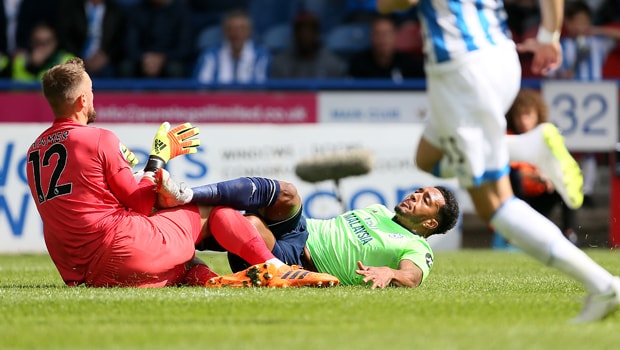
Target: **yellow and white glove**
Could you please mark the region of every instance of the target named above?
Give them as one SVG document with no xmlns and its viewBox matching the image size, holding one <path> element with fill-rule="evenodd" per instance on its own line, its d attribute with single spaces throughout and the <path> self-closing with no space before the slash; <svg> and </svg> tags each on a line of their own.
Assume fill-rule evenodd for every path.
<svg viewBox="0 0 620 350">
<path fill-rule="evenodd" d="M 123 144 L 121 142 L 120 147 L 121 153 L 122 153 L 131 168 L 132 168 L 139 163 L 139 161 L 136 155 L 129 149 Z"/>
<path fill-rule="evenodd" d="M 146 166 L 144 170 L 154 172 L 160 168 L 165 168 L 168 161 L 180 155 L 197 153 L 197 149 L 200 145 L 200 138 L 192 138 L 199 134 L 199 128 L 193 126 L 188 122 L 179 125 L 171 129 L 169 122 L 163 122 L 159 128 L 153 140 L 152 148 Z"/>
</svg>

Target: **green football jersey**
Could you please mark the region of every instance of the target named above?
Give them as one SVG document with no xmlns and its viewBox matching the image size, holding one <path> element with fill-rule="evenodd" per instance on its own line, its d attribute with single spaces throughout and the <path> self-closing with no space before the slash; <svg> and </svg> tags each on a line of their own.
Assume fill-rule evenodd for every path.
<svg viewBox="0 0 620 350">
<path fill-rule="evenodd" d="M 405 259 L 410 260 L 422 270 L 424 280 L 432 268 L 433 262 L 433 252 L 427 241 L 422 237 L 415 234 L 393 221 L 394 213 L 382 205 L 377 204 L 361 209 L 352 210 L 328 220 L 307 219 L 307 228 L 309 235 L 306 245 L 318 270 L 338 277 L 342 285 L 355 285 L 364 284 L 363 277 L 355 272 L 358 260 L 368 266 L 387 266 L 396 270 L 400 261 Z"/>
</svg>

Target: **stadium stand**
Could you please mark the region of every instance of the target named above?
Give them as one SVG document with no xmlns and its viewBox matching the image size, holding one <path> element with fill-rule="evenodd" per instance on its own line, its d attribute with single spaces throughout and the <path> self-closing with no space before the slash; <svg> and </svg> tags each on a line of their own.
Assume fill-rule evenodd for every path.
<svg viewBox="0 0 620 350">
<path fill-rule="evenodd" d="M 415 21 L 408 21 L 403 23 L 398 30 L 396 46 L 397 50 L 407 53 L 418 55 L 422 55 L 422 51 L 423 45 L 422 40 L 421 29 L 419 23 Z"/>
<path fill-rule="evenodd" d="M 247 8 L 248 4 L 250 0 L 229 0 L 225 1 L 217 0 L 186 0 L 192 12 L 192 24 L 196 31 L 200 31 L 202 28 L 220 24 L 223 14 L 235 8 Z"/>
<path fill-rule="evenodd" d="M 290 47 L 291 43 L 291 25 L 288 23 L 280 23 L 268 28 L 262 36 L 261 42 L 271 53 L 275 53 L 286 49 Z"/>
<path fill-rule="evenodd" d="M 603 66 L 603 70 L 602 74 L 605 79 L 620 79 L 620 45 L 617 44 L 614 50 L 609 53 L 605 61 Z M 612 23 L 607 24 L 606 26 L 616 28 L 620 28 L 620 20 Z"/>
<path fill-rule="evenodd" d="M 345 11 L 346 13 L 346 0 L 305 0 L 301 6 L 304 10 L 315 14 L 321 21 L 321 27 L 323 34 L 326 34 L 339 24 L 343 22 Z"/>
<path fill-rule="evenodd" d="M 260 36 L 264 34 L 268 29 L 279 23 L 289 23 L 290 21 L 299 10 L 299 2 L 294 0 L 289 1 L 275 0 L 251 0 L 248 6 L 248 11 L 253 21 L 254 34 L 255 33 Z"/>
<path fill-rule="evenodd" d="M 357 23 L 349 23 L 347 24 L 341 24 L 332 29 L 327 35 L 325 43 L 327 48 L 333 52 L 345 58 L 349 57 L 355 53 L 363 50 L 369 47 L 369 27 L 367 24 Z"/>
<path fill-rule="evenodd" d="M 196 48 L 198 52 L 199 52 L 209 47 L 219 44 L 222 40 L 222 30 L 220 24 L 206 27 L 199 32 L 197 37 L 196 44 Z"/>
</svg>

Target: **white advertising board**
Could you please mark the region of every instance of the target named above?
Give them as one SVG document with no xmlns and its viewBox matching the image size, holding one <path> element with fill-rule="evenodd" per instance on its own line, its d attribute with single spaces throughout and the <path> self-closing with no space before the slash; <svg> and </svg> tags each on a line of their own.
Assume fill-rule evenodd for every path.
<svg viewBox="0 0 620 350">
<path fill-rule="evenodd" d="M 564 137 L 568 148 L 573 151 L 597 151 L 608 152 L 614 149 L 618 139 L 618 89 L 615 81 L 601 82 L 583 82 L 559 80 L 548 80 L 543 82 L 541 90 L 545 101 L 548 106 L 550 121 L 557 125 Z"/>
<path fill-rule="evenodd" d="M 428 100 L 425 91 L 369 91 L 357 92 L 353 91 L 335 92 L 322 92 L 318 94 L 318 115 L 319 123 L 424 123 L 429 116 Z"/>
<path fill-rule="evenodd" d="M 422 131 L 422 125 L 384 125 L 316 124 L 281 126 L 263 124 L 257 125 L 200 124 L 202 146 L 197 154 L 180 157 L 171 161 L 168 168 L 175 179 L 194 186 L 241 176 L 261 176 L 282 179 L 296 184 L 304 201 L 304 210 L 308 217 L 325 218 L 339 214 L 343 209 L 334 196 L 334 183 L 329 181 L 313 184 L 305 183 L 296 176 L 294 170 L 296 163 L 305 157 L 331 151 L 362 148 L 372 151 L 374 155 L 374 168 L 368 175 L 346 178 L 341 181 L 339 187 L 347 208 L 357 208 L 373 203 L 382 203 L 391 208 L 408 193 L 419 186 L 442 184 L 456 190 L 463 210 L 471 212 L 471 205 L 465 192 L 458 190 L 456 182 L 439 180 L 427 174 L 417 171 L 413 163 L 414 150 Z M 0 124 L 0 253 L 39 252 L 45 251 L 41 223 L 30 195 L 24 171 L 26 152 L 30 144 L 49 124 Z M 136 169 L 143 168 L 157 124 L 102 124 L 101 126 L 115 131 L 124 143 L 135 152 L 142 161 Z M 455 249 L 460 247 L 461 234 L 458 228 L 447 234 L 431 237 L 430 242 L 437 249 Z"/>
</svg>

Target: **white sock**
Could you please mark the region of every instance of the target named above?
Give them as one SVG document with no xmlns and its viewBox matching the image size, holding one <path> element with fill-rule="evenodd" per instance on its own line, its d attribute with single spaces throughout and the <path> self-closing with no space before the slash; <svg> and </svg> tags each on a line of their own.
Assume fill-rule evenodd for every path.
<svg viewBox="0 0 620 350">
<path fill-rule="evenodd" d="M 280 268 L 281 266 L 286 265 L 286 264 L 277 258 L 273 257 L 275 258 L 270 259 L 265 262 L 270 263 L 276 266 L 276 268 Z"/>
<path fill-rule="evenodd" d="M 602 293 L 608 290 L 613 277 L 610 273 L 600 266 L 581 250 L 568 241 L 556 225 L 520 199 L 514 198 L 505 202 L 495 213 L 490 223 L 499 232 L 512 244 L 546 265 L 554 267 L 567 274 L 583 284 L 586 290 L 591 293 Z"/>
</svg>

